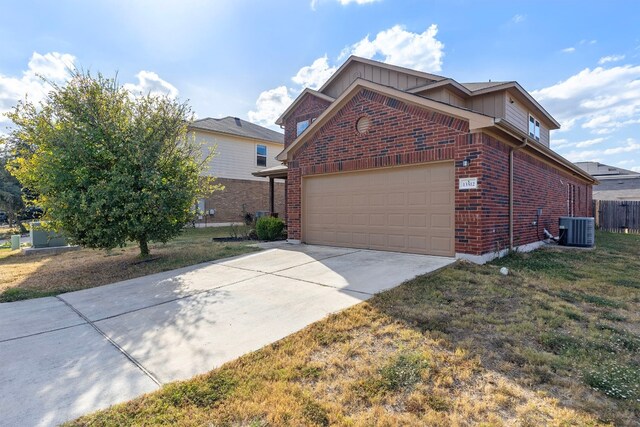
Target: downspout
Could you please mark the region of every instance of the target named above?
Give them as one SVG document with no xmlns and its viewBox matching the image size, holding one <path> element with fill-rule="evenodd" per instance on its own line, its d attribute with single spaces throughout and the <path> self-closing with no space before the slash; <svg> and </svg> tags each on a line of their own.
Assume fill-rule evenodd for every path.
<svg viewBox="0 0 640 427">
<path fill-rule="evenodd" d="M 527 138 L 523 136 L 521 144 L 515 147 L 510 147 L 509 152 L 509 247 L 512 252 L 514 249 L 514 190 L 513 192 L 514 184 L 514 152 L 519 150 L 523 148 L 527 145 Z"/>
</svg>

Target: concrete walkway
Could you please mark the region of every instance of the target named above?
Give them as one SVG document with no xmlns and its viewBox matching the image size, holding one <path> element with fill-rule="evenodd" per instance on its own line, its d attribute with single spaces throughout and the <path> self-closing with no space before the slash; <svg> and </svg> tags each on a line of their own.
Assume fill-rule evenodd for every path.
<svg viewBox="0 0 640 427">
<path fill-rule="evenodd" d="M 167 382 L 190 378 L 282 338 L 332 313 L 354 305 L 417 275 L 433 271 L 454 262 L 453 258 L 447 258 L 374 251 L 279 243 L 267 245 L 263 252 L 190 267 L 53 297 L 0 305 L 0 425 L 12 426 L 53 425 L 157 389 Z"/>
</svg>

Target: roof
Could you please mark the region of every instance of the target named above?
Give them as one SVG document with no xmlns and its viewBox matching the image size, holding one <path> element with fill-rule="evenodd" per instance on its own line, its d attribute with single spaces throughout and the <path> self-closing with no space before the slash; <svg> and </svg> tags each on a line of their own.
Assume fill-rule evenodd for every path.
<svg viewBox="0 0 640 427">
<path fill-rule="evenodd" d="M 516 81 L 498 82 L 486 82 L 460 83 L 451 78 L 445 79 L 407 90 L 411 93 L 419 93 L 431 89 L 446 85 L 456 89 L 460 93 L 467 97 L 470 97 L 503 90 L 514 89 L 519 96 L 525 99 L 533 105 L 547 120 L 552 125 L 550 129 L 560 129 L 560 124 Z"/>
<path fill-rule="evenodd" d="M 487 82 L 479 82 L 461 83 L 462 85 L 472 92 L 478 90 L 490 88 L 495 86 L 499 86 L 503 84 L 509 83 L 511 82 L 493 82 L 489 81 Z"/>
<path fill-rule="evenodd" d="M 640 188 L 636 189 L 605 190 L 599 190 L 600 186 L 594 187 L 593 194 L 593 200 L 631 200 L 640 201 Z"/>
<path fill-rule="evenodd" d="M 283 134 L 247 121 L 234 117 L 228 116 L 220 119 L 212 118 L 207 118 L 196 120 L 188 126 L 192 129 L 199 129 L 255 139 L 282 144 L 284 144 L 284 136 Z"/>
<path fill-rule="evenodd" d="M 640 173 L 596 162 L 590 161 L 592 162 L 575 162 L 576 165 L 590 174 L 590 175 L 599 177 L 601 179 L 608 179 L 608 177 L 615 178 L 636 178 L 640 177 Z"/>
<path fill-rule="evenodd" d="M 252 173 L 252 175 L 260 177 L 287 178 L 288 167 L 283 164 L 279 165 L 257 171 Z"/>
</svg>

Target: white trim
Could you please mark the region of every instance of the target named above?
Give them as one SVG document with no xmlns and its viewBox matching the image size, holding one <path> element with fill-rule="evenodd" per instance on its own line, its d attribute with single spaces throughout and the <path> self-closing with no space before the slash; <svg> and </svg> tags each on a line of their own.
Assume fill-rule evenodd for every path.
<svg viewBox="0 0 640 427">
<path fill-rule="evenodd" d="M 509 253 L 509 249 L 505 249 L 498 252 L 492 252 L 481 255 L 475 255 L 463 253 L 456 253 L 454 258 L 470 261 L 477 264 L 484 264 L 494 259 L 503 257 Z M 543 241 L 539 241 L 533 243 L 522 245 L 515 248 L 515 251 L 520 252 L 529 252 L 539 248 L 548 244 Z"/>
</svg>

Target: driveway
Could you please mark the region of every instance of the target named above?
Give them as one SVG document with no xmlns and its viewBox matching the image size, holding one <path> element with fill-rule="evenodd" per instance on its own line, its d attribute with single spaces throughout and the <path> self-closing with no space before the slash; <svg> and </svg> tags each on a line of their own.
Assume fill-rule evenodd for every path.
<svg viewBox="0 0 640 427">
<path fill-rule="evenodd" d="M 431 272 L 453 262 L 451 258 L 351 249 L 278 243 L 263 245 L 267 249 L 258 253 L 176 270 L 53 297 L 0 305 L 0 425 L 15 426 L 50 425 L 59 423 L 157 389 L 168 382 L 190 378 L 282 338 L 332 313 L 352 306 L 417 275 Z"/>
</svg>

